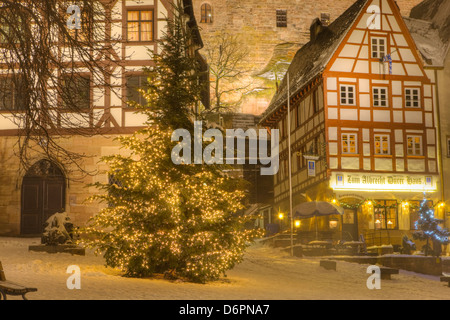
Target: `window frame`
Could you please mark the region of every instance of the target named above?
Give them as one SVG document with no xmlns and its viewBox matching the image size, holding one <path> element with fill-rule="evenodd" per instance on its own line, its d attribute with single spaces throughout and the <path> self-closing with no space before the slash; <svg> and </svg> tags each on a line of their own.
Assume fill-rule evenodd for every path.
<svg viewBox="0 0 450 320">
<path fill-rule="evenodd" d="M 7 92 L 0 87 L 1 92 L 0 92 L 0 112 L 3 113 L 18 112 L 25 111 L 26 107 L 25 103 L 20 104 L 21 99 L 20 90 L 15 82 L 22 81 L 22 86 L 24 86 L 22 77 L 20 74 L 16 74 L 13 79 L 6 74 L 4 75 L 0 75 L 0 80 L 1 82 L 4 78 L 6 82 L 5 87 L 11 87 L 12 85 L 12 90 L 9 92 Z M 3 93 L 8 93 L 10 100 L 11 104 L 9 107 L 3 108 L 4 102 L 3 97 L 1 97 Z M 10 84 L 7 83 L 10 82 Z"/>
<path fill-rule="evenodd" d="M 287 9 L 276 9 L 276 27 L 279 28 L 287 28 Z"/>
<path fill-rule="evenodd" d="M 345 106 L 356 106 L 356 96 L 357 98 L 356 89 L 356 85 L 350 84 L 340 84 L 339 87 L 339 101 L 340 105 Z M 350 98 L 351 99 L 353 99 L 353 103 L 349 103 Z M 353 90 L 353 92 L 351 92 L 347 89 L 352 88 Z M 352 96 L 354 97 L 349 97 L 350 94 L 354 95 Z M 345 102 L 343 102 L 343 99 L 345 98 Z M 343 91 L 344 86 L 346 89 Z M 345 97 L 342 95 L 345 94 Z"/>
<path fill-rule="evenodd" d="M 211 4 L 205 2 L 201 4 L 200 9 L 200 23 L 212 24 L 213 23 L 213 19 L 212 8 Z"/>
<path fill-rule="evenodd" d="M 374 230 L 399 230 L 398 208 L 398 204 L 395 208 L 388 204 L 390 203 L 395 204 L 396 200 L 376 200 L 377 206 L 374 207 Z M 389 220 L 395 220 L 395 225 L 393 228 L 389 228 L 388 225 Z M 377 215 L 381 215 L 380 223 L 381 227 L 377 229 Z M 391 210 L 395 210 L 395 217 L 391 217 Z"/>
<path fill-rule="evenodd" d="M 404 94 L 405 108 L 415 109 L 419 109 L 422 107 L 421 98 L 421 88 L 419 87 L 405 87 L 404 90 Z M 416 96 L 412 91 L 417 90 L 417 99 L 418 100 L 411 99 L 415 96 Z M 407 94 L 407 90 L 411 90 L 411 93 L 409 94 Z M 407 104 L 408 102 L 412 104 L 409 107 Z M 417 102 L 417 106 L 412 105 L 416 102 Z M 406 98 L 410 95 L 410 99 Z"/>
<path fill-rule="evenodd" d="M 390 134 L 376 133 L 374 135 L 374 155 L 377 156 L 388 156 L 392 155 L 391 146 L 391 138 Z M 382 138 L 387 137 L 387 151 L 388 153 L 377 152 L 377 144 L 376 146 L 377 141 L 377 137 L 380 137 L 380 148 L 379 146 L 380 151 L 383 151 L 384 150 L 383 146 L 383 142 Z"/>
<path fill-rule="evenodd" d="M 370 37 L 370 58 L 373 59 L 382 60 L 388 53 L 389 52 L 388 39 L 386 36 L 374 35 Z M 384 40 L 384 51 L 382 55 L 380 55 L 382 51 L 380 49 L 381 45 L 379 40 Z M 375 44 L 374 44 L 373 40 L 377 40 Z M 374 50 L 374 46 L 376 46 L 376 50 Z M 376 55 L 374 58 L 374 53 L 376 53 Z"/>
<path fill-rule="evenodd" d="M 372 89 L 372 106 L 375 108 L 389 108 L 390 103 L 389 102 L 390 97 L 389 94 L 389 87 L 385 86 L 373 86 Z M 383 95 L 380 91 L 378 94 L 378 99 L 375 99 L 375 90 L 385 90 L 385 97 L 384 101 L 381 97 Z M 385 102 L 385 104 L 384 106 L 380 103 Z M 379 105 L 375 105 L 376 102 L 380 104 Z"/>
<path fill-rule="evenodd" d="M 341 154 L 344 155 L 357 155 L 359 154 L 358 150 L 359 146 L 358 139 L 358 133 L 354 132 L 342 132 L 341 135 L 341 141 L 340 145 L 341 149 Z M 350 148 L 351 148 L 350 144 L 350 140 L 348 138 L 348 145 L 347 147 L 349 151 L 345 152 L 344 149 L 345 148 L 344 143 L 344 135 L 345 135 L 349 136 L 347 137 L 354 136 L 354 140 L 355 144 L 354 149 L 355 147 L 355 152 L 350 152 Z"/>
<path fill-rule="evenodd" d="M 148 80 L 148 76 L 147 76 L 143 73 L 130 73 L 125 75 L 125 84 L 126 96 L 125 94 L 126 99 L 126 103 L 125 103 L 127 107 L 131 107 L 130 106 L 127 102 L 129 101 L 133 101 L 140 105 L 145 105 L 147 102 L 143 96 L 138 92 L 137 93 L 139 98 L 138 101 L 128 99 L 130 98 L 130 94 L 129 79 L 135 77 L 139 78 L 138 82 L 138 87 L 136 88 L 132 87 L 136 90 L 138 88 L 142 88 L 143 82 L 147 82 Z M 144 80 L 141 79 L 144 78 Z"/>
<path fill-rule="evenodd" d="M 59 109 L 67 111 L 76 112 L 85 112 L 91 110 L 92 106 L 93 98 L 92 93 L 93 95 L 93 90 L 92 75 L 89 73 L 72 73 L 70 74 L 61 74 L 59 77 L 59 83 L 61 90 L 64 90 L 64 78 L 69 77 L 79 77 L 85 80 L 88 80 L 89 85 L 87 89 L 88 91 L 88 101 L 87 105 L 76 109 L 68 108 L 65 104 L 63 99 L 59 93 L 59 104 L 58 102 Z M 71 99 L 77 100 L 79 97 L 79 93 L 77 89 L 76 97 Z M 75 102 L 77 101 L 72 101 Z"/>
<path fill-rule="evenodd" d="M 154 7 L 126 7 L 126 14 L 124 15 L 125 25 L 126 37 L 126 41 L 130 43 L 155 42 L 155 14 Z M 150 22 L 151 28 L 151 40 L 142 40 L 142 22 Z M 138 23 L 138 40 L 130 40 L 130 30 L 129 23 Z M 129 12 L 133 12 L 131 11 L 135 11 L 139 12 L 139 16 L 138 20 L 129 20 Z M 142 12 L 147 11 L 151 12 L 151 20 L 142 20 Z"/>
<path fill-rule="evenodd" d="M 421 135 L 407 135 L 406 138 L 406 154 L 408 157 L 415 156 L 421 157 L 424 156 L 423 140 L 423 136 Z M 416 143 L 413 141 L 412 149 L 413 153 L 409 153 L 410 148 L 409 147 L 409 138 L 420 138 L 420 154 L 416 154 Z"/>
</svg>

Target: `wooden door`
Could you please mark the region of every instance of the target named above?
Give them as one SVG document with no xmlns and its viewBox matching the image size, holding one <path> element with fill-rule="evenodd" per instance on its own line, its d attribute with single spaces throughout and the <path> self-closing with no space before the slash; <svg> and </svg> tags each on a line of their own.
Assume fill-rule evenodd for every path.
<svg viewBox="0 0 450 320">
<path fill-rule="evenodd" d="M 344 210 L 344 214 L 342 217 L 342 225 L 343 239 L 349 241 L 358 241 L 358 231 L 357 210 L 355 209 L 346 209 Z"/>
<path fill-rule="evenodd" d="M 57 212 L 61 212 L 65 210 L 65 179 L 60 169 L 48 161 L 43 160 L 32 167 L 23 179 L 22 189 L 21 214 L 21 235 L 42 235 L 44 228 L 43 224 L 50 216 Z"/>
</svg>

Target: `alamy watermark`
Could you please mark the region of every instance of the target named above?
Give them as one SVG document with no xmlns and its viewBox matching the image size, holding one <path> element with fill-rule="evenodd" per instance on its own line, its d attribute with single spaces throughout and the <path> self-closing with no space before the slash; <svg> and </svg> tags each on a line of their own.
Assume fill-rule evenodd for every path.
<svg viewBox="0 0 450 320">
<path fill-rule="evenodd" d="M 243 129 L 226 129 L 224 138 L 221 130 L 215 129 L 208 129 L 203 133 L 203 121 L 194 121 L 194 137 L 187 129 L 178 129 L 173 132 L 171 140 L 179 142 L 172 150 L 171 156 L 173 163 L 177 165 L 188 164 L 205 164 L 209 165 L 218 164 L 247 164 L 258 164 L 258 160 L 262 166 L 260 170 L 261 175 L 275 175 L 279 169 L 279 130 L 275 129 L 271 130 L 270 135 L 270 156 L 268 150 L 269 135 L 267 129 L 248 129 L 245 133 Z M 203 151 L 203 142 L 211 142 L 206 146 Z M 192 154 L 192 145 L 194 151 Z M 248 148 L 248 157 L 246 152 Z"/>
<path fill-rule="evenodd" d="M 66 13 L 71 14 L 67 21 L 67 27 L 72 30 L 75 29 L 81 29 L 81 14 L 80 7 L 77 5 L 70 5 L 67 10 Z"/>
</svg>

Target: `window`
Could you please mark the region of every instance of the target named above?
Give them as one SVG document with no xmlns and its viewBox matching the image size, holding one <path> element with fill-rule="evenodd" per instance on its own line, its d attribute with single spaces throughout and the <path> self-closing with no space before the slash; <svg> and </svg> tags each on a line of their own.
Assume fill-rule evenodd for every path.
<svg viewBox="0 0 450 320">
<path fill-rule="evenodd" d="M 61 96 L 62 104 L 63 108 L 65 108 L 76 111 L 85 110 L 90 108 L 90 77 L 77 74 L 70 74 L 62 77 L 61 82 Z"/>
<path fill-rule="evenodd" d="M 355 105 L 355 86 L 353 85 L 341 85 L 340 87 L 340 91 L 341 97 L 340 99 L 341 105 Z"/>
<path fill-rule="evenodd" d="M 422 136 L 407 136 L 407 155 L 414 156 L 419 156 L 423 155 L 422 152 Z"/>
<path fill-rule="evenodd" d="M 385 87 L 374 87 L 373 90 L 373 106 L 376 107 L 387 107 L 388 105 L 388 89 Z"/>
<path fill-rule="evenodd" d="M 449 157 L 450 159 L 450 138 L 447 138 L 447 157 Z"/>
<path fill-rule="evenodd" d="M 26 30 L 27 18 L 28 14 L 26 11 L 18 10 L 18 8 L 8 9 L 6 4 L 3 4 L 2 7 L 3 12 L 0 18 L 0 26 L 2 30 L 0 34 L 0 44 L 3 46 L 18 44 L 22 41 L 26 41 L 26 37 L 29 36 Z M 11 23 L 14 22 L 14 25 Z"/>
<path fill-rule="evenodd" d="M 374 139 L 375 151 L 375 155 L 389 155 L 391 154 L 390 149 L 390 139 L 389 135 L 375 135 Z"/>
<path fill-rule="evenodd" d="M 398 206 L 396 201 L 390 201 L 381 200 L 377 201 L 374 207 L 374 226 L 376 230 L 397 229 L 398 227 L 397 220 L 398 222 L 397 214 Z"/>
<path fill-rule="evenodd" d="M 127 37 L 128 41 L 153 41 L 153 10 L 131 10 L 127 12 Z"/>
<path fill-rule="evenodd" d="M 297 154 L 297 170 L 299 171 L 304 168 L 306 167 L 306 160 L 304 156 L 305 153 L 306 155 L 306 145 L 303 145 L 303 146 L 299 148 L 296 154 Z"/>
<path fill-rule="evenodd" d="M 0 77 L 0 110 L 15 111 L 25 110 L 26 106 L 24 95 L 25 90 L 22 78 L 17 75 L 14 77 Z"/>
<path fill-rule="evenodd" d="M 371 53 L 372 58 L 376 58 L 381 59 L 387 54 L 387 42 L 386 38 L 382 37 L 373 37 L 371 38 L 372 50 L 372 55 Z"/>
<path fill-rule="evenodd" d="M 147 76 L 144 76 L 138 75 L 136 76 L 131 76 L 127 77 L 126 83 L 127 95 L 127 99 L 128 101 L 132 101 L 138 103 L 139 105 L 143 105 L 147 104 L 145 99 L 139 91 L 139 89 L 143 88 L 146 86 L 147 82 Z"/>
<path fill-rule="evenodd" d="M 405 104 L 407 108 L 419 108 L 420 106 L 420 90 L 417 88 L 406 88 L 405 91 Z"/>
<path fill-rule="evenodd" d="M 357 140 L 357 134 L 351 133 L 343 133 L 342 136 L 342 153 L 345 154 L 356 154 L 358 153 Z"/>
<path fill-rule="evenodd" d="M 318 91 L 317 89 L 312 92 L 312 98 L 311 96 L 312 101 L 313 111 L 314 114 L 318 112 L 319 110 L 318 95 Z"/>
<path fill-rule="evenodd" d="M 201 18 L 200 22 L 203 23 L 211 23 L 213 22 L 212 17 L 212 8 L 210 4 L 205 3 L 201 5 Z"/>
<path fill-rule="evenodd" d="M 287 10 L 276 10 L 276 23 L 277 27 L 287 27 Z"/>
</svg>

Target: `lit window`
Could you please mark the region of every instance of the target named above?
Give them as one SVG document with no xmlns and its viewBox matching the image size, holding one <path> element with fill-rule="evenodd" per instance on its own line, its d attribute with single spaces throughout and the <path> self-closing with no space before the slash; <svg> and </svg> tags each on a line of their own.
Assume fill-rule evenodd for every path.
<svg viewBox="0 0 450 320">
<path fill-rule="evenodd" d="M 422 150 L 422 137 L 420 136 L 407 136 L 407 154 L 413 156 L 421 156 L 423 151 Z"/>
<path fill-rule="evenodd" d="M 287 10 L 276 10 L 276 23 L 277 27 L 287 27 Z"/>
<path fill-rule="evenodd" d="M 390 229 L 397 229 L 397 219 L 398 221 L 397 205 L 396 201 L 390 201 L 378 200 L 377 205 L 374 209 L 374 226 L 376 230 L 383 229 L 383 230 Z"/>
<path fill-rule="evenodd" d="M 131 10 L 127 12 L 127 37 L 128 41 L 153 41 L 153 10 Z"/>
<path fill-rule="evenodd" d="M 345 133 L 343 134 L 342 135 L 342 153 L 345 154 L 356 154 L 358 153 L 357 142 L 357 134 L 353 134 Z"/>
<path fill-rule="evenodd" d="M 373 106 L 376 107 L 387 107 L 388 105 L 388 89 L 383 87 L 377 87 L 373 88 Z"/>
<path fill-rule="evenodd" d="M 201 5 L 201 18 L 200 22 L 203 23 L 211 23 L 213 22 L 212 17 L 212 8 L 210 4 L 205 3 Z"/>
<path fill-rule="evenodd" d="M 417 88 L 406 88 L 405 91 L 405 104 L 407 108 L 416 108 L 420 107 L 420 90 Z"/>
<path fill-rule="evenodd" d="M 372 51 L 372 58 L 376 58 L 381 59 L 386 56 L 387 52 L 387 42 L 386 38 L 382 37 L 373 37 L 372 39 L 371 37 Z"/>
<path fill-rule="evenodd" d="M 355 86 L 351 85 L 341 85 L 340 88 L 340 99 L 341 105 L 355 105 Z"/>
<path fill-rule="evenodd" d="M 390 139 L 389 135 L 375 135 L 374 139 L 375 143 L 375 154 L 378 155 L 389 155 L 390 153 Z"/>
</svg>

